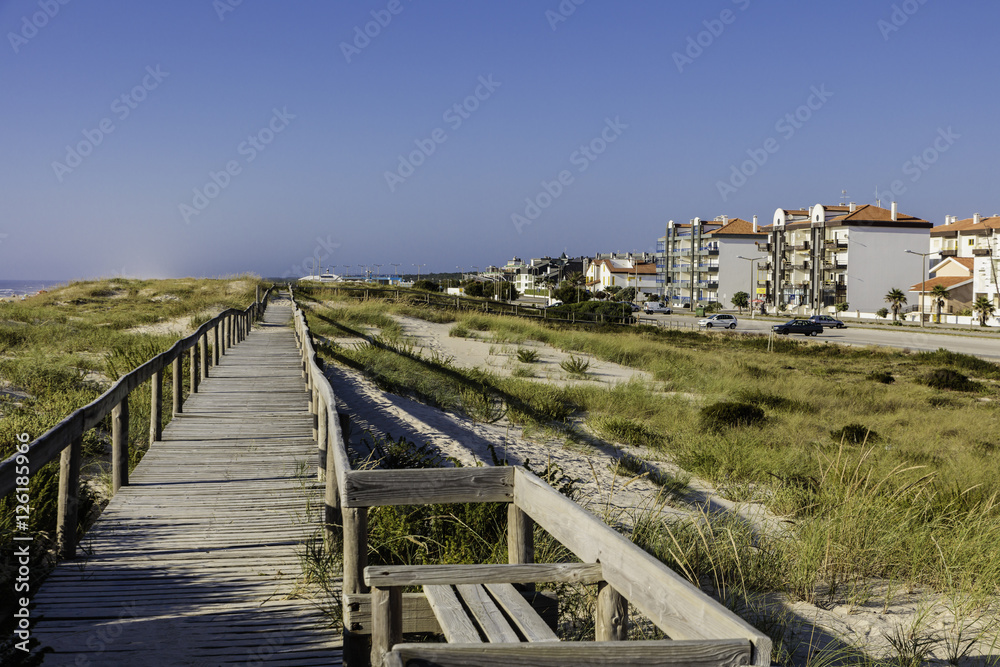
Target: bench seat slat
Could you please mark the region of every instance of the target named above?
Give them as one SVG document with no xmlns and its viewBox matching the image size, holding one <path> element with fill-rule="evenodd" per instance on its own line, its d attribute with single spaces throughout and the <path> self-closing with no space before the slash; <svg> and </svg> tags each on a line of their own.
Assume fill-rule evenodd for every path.
<svg viewBox="0 0 1000 667">
<path fill-rule="evenodd" d="M 479 625 L 489 642 L 506 643 L 520 642 L 518 635 L 508 624 L 502 613 L 487 592 L 481 585 L 471 584 L 460 584 L 455 587 L 469 611 Z"/>
<path fill-rule="evenodd" d="M 525 637 L 528 642 L 540 642 L 559 641 L 557 636 L 552 630 L 541 618 L 535 610 L 511 584 L 486 584 L 485 586 L 500 605 L 507 613 Z"/>
<path fill-rule="evenodd" d="M 449 585 L 426 585 L 422 588 L 448 642 L 453 643 L 482 643 L 480 636 L 467 615 L 456 594 Z"/>
</svg>

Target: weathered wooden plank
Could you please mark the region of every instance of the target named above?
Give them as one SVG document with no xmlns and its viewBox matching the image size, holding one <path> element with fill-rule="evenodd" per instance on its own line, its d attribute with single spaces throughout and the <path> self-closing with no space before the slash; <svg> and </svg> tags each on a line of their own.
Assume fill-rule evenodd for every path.
<svg viewBox="0 0 1000 667">
<path fill-rule="evenodd" d="M 372 631 L 371 664 L 376 665 L 381 663 L 384 655 L 396 644 L 400 643 L 402 639 L 402 616 L 401 587 L 390 587 L 386 589 L 376 587 L 372 591 Z"/>
<path fill-rule="evenodd" d="M 749 640 L 716 640 L 712 641 L 643 641 L 621 642 L 555 642 L 508 644 L 414 644 L 406 643 L 396 645 L 391 655 L 396 654 L 404 665 L 412 659 L 441 667 L 508 667 L 512 665 L 531 665 L 535 667 L 601 667 L 631 665 L 650 667 L 688 666 L 693 667 L 717 667 L 749 664 L 751 646 Z"/>
<path fill-rule="evenodd" d="M 626 599 L 605 582 L 599 582 L 598 587 L 598 594 L 595 615 L 595 641 L 625 641 L 628 637 L 628 603 Z"/>
<path fill-rule="evenodd" d="M 76 554 L 78 522 L 78 506 L 79 480 L 82 452 L 82 435 L 73 439 L 68 447 L 64 448 L 61 455 L 58 496 L 57 519 L 57 535 L 58 551 L 61 558 L 69 560 L 74 558 Z"/>
<path fill-rule="evenodd" d="M 528 642 L 552 641 L 558 641 L 558 637 L 542 619 L 535 610 L 511 584 L 485 584 L 486 588 L 497 602 L 507 613 L 524 636 Z"/>
<path fill-rule="evenodd" d="M 402 633 L 440 633 L 441 629 L 424 593 L 402 593 Z M 371 615 L 372 611 L 371 594 L 344 594 L 343 599 L 345 614 L 345 623 L 350 630 L 358 634 L 371 634 Z"/>
<path fill-rule="evenodd" d="M 428 585 L 423 588 L 427 599 L 447 640 L 453 643 L 470 643 L 481 642 L 479 634 L 466 613 L 453 589 L 447 585 Z"/>
<path fill-rule="evenodd" d="M 497 643 L 518 642 L 519 638 L 517 634 L 507 623 L 502 613 L 482 585 L 472 584 L 459 584 L 455 588 L 473 617 L 489 641 Z"/>
<path fill-rule="evenodd" d="M 119 405 L 112 409 L 112 481 L 113 493 L 117 493 L 121 486 L 128 485 L 129 461 L 130 456 L 129 447 L 129 397 L 125 396 Z"/>
<path fill-rule="evenodd" d="M 557 492 L 536 476 L 518 467 L 515 471 L 514 503 L 533 518 L 535 522 L 585 562 L 601 562 L 606 581 L 667 634 L 678 639 L 722 639 L 745 638 L 754 643 L 753 665 L 766 665 L 770 663 L 771 644 L 770 639 L 595 517 L 574 502 Z"/>
<path fill-rule="evenodd" d="M 495 467 L 353 471 L 347 474 L 344 496 L 345 507 L 362 507 L 396 505 L 471 502 L 508 502 L 512 499 L 513 467 Z"/>
<path fill-rule="evenodd" d="M 430 565 L 408 566 L 370 566 L 364 569 L 364 582 L 371 586 L 389 586 L 502 583 L 553 582 L 580 583 L 595 583 L 602 580 L 602 565 L 582 563 L 554 563 L 556 564 L 498 565 Z"/>
</svg>

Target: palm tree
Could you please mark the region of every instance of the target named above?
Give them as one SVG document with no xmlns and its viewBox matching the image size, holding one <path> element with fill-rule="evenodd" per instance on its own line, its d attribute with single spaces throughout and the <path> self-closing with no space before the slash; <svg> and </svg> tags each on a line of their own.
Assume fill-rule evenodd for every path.
<svg viewBox="0 0 1000 667">
<path fill-rule="evenodd" d="M 979 315 L 981 326 L 986 326 L 986 320 L 993 315 L 995 309 L 990 299 L 984 295 L 979 295 L 973 304 L 973 311 Z"/>
<path fill-rule="evenodd" d="M 945 302 L 949 297 L 949 290 L 944 285 L 938 284 L 935 285 L 930 294 L 936 307 L 937 322 L 941 323 L 941 315 L 943 306 Z"/>
<path fill-rule="evenodd" d="M 897 321 L 899 311 L 903 304 L 907 303 L 907 297 L 899 288 L 892 288 L 885 297 L 885 301 L 889 304 L 893 314 L 893 322 Z"/>
</svg>

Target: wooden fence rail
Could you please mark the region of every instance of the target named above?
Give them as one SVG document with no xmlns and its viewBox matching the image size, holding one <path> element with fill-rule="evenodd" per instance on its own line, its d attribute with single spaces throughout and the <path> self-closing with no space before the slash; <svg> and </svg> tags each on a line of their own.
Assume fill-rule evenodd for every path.
<svg viewBox="0 0 1000 667">
<path fill-rule="evenodd" d="M 343 532 L 344 665 L 401 665 L 404 657 L 425 659 L 427 664 L 647 664 L 770 664 L 770 639 L 580 506 L 522 467 L 457 468 L 408 470 L 352 470 L 333 393 L 316 353 L 305 314 L 295 305 L 294 324 L 316 427 L 320 479 L 325 482 L 326 528 L 330 539 Z M 503 502 L 508 504 L 508 565 L 394 566 L 367 567 L 368 542 L 367 509 L 378 505 Z M 527 615 L 534 615 L 510 584 L 555 581 L 597 582 L 596 642 L 552 642 L 556 638 Z M 626 639 L 628 601 L 674 641 L 622 643 L 620 654 L 605 642 Z M 536 564 L 533 538 L 536 525 L 546 531 L 578 557 L 582 564 Z M 404 632 L 443 631 L 452 644 L 427 647 L 399 644 Z M 517 632 L 492 625 L 496 603 L 505 608 L 529 643 L 517 645 Z M 497 643 L 469 646 L 462 641 L 480 641 L 465 613 L 477 614 L 484 634 Z M 402 594 L 403 586 L 423 586 L 424 594 Z M 372 635 L 370 656 L 365 635 Z M 452 584 L 466 603 L 458 602 Z"/>
<path fill-rule="evenodd" d="M 252 325 L 263 313 L 272 289 L 268 289 L 264 295 L 244 310 L 228 309 L 202 325 L 191 335 L 179 340 L 168 350 L 156 356 L 123 376 L 98 398 L 74 412 L 29 444 L 27 451 L 15 454 L 0 463 L 0 498 L 19 488 L 15 469 L 28 465 L 28 477 L 59 456 L 60 464 L 57 521 L 57 542 L 59 558 L 72 559 L 76 554 L 78 527 L 78 505 L 83 435 L 100 424 L 110 414 L 112 418 L 112 483 L 114 492 L 128 483 L 130 394 L 147 381 L 151 381 L 150 444 L 160 439 L 162 418 L 162 378 L 167 367 L 172 366 L 173 389 L 172 404 L 174 416 L 182 412 L 182 365 L 186 352 L 190 358 L 190 391 L 197 393 L 199 379 L 209 376 L 210 367 L 206 349 L 209 334 L 217 342 L 222 331 L 221 347 L 216 343 L 211 359 L 217 362 L 224 350 L 245 338 Z"/>
</svg>

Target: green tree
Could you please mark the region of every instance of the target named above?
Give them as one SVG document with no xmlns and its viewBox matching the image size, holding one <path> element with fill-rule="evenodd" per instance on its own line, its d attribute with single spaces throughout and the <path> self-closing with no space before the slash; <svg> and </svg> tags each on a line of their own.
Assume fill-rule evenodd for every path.
<svg viewBox="0 0 1000 667">
<path fill-rule="evenodd" d="M 485 290 L 485 295 L 492 298 L 499 296 L 500 299 L 509 301 L 517 299 L 520 295 L 514 284 L 506 281 L 495 281 L 486 283 Z"/>
<path fill-rule="evenodd" d="M 628 287 L 623 289 L 621 289 L 615 296 L 615 300 L 623 302 L 633 302 L 636 297 L 636 291 L 634 287 Z"/>
<path fill-rule="evenodd" d="M 890 311 L 886 308 L 882 308 L 875 312 L 877 318 L 879 318 L 883 319 L 887 317 Z"/>
<path fill-rule="evenodd" d="M 986 295 L 979 295 L 973 303 L 973 312 L 978 314 L 981 326 L 986 326 L 986 320 L 993 315 L 994 311 L 995 310 L 991 300 Z"/>
<path fill-rule="evenodd" d="M 587 301 L 591 299 L 592 295 L 580 286 L 571 284 L 569 281 L 564 281 L 554 293 L 554 297 L 566 304 L 571 303 L 575 303 Z"/>
<path fill-rule="evenodd" d="M 903 304 L 907 303 L 907 297 L 899 288 L 893 288 L 886 294 L 885 299 L 892 311 L 893 315 L 893 322 L 897 321 L 898 317 L 898 313 Z"/>
<path fill-rule="evenodd" d="M 464 286 L 466 296 L 475 297 L 483 297 L 485 294 L 484 284 L 479 281 L 468 281 Z"/>
<path fill-rule="evenodd" d="M 938 321 L 940 324 L 942 311 L 944 304 L 949 297 L 949 290 L 944 285 L 936 284 L 930 293 L 936 307 L 937 323 Z"/>
<path fill-rule="evenodd" d="M 738 308 L 739 314 L 742 314 L 743 308 L 750 308 L 749 293 L 742 291 L 737 291 L 732 298 L 732 305 Z"/>
<path fill-rule="evenodd" d="M 837 312 L 846 312 L 849 308 L 849 303 L 847 302 L 842 302 L 838 304 L 837 303 L 836 308 Z"/>
<path fill-rule="evenodd" d="M 430 280 L 424 279 L 414 281 L 413 288 L 415 289 L 433 292 L 440 292 L 441 288 L 439 284 Z"/>
</svg>

